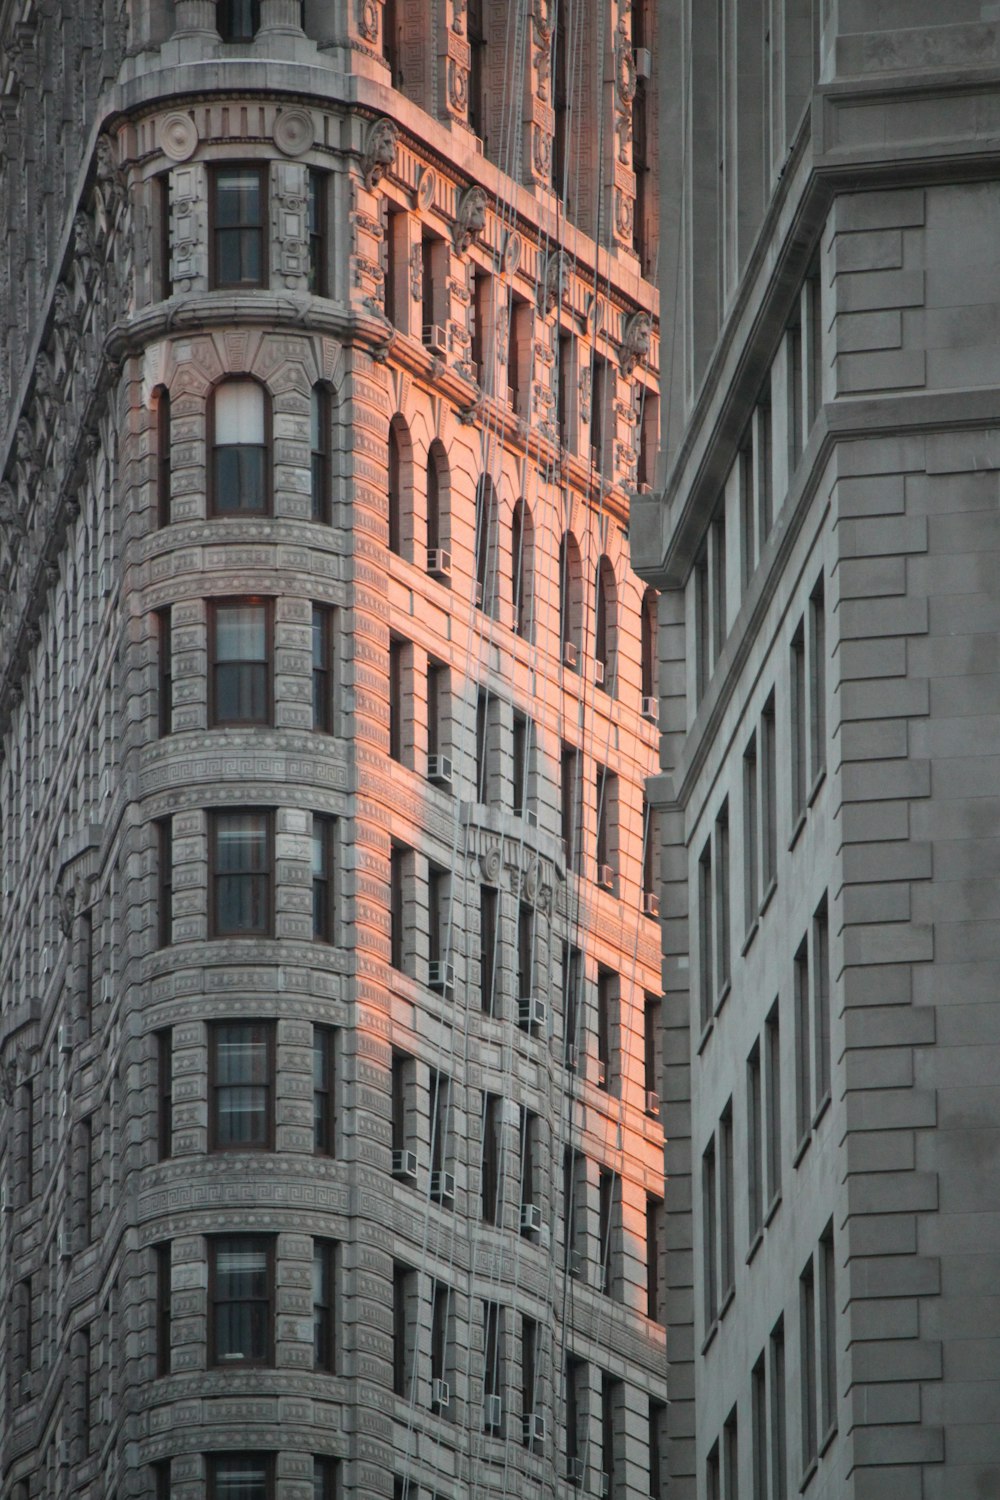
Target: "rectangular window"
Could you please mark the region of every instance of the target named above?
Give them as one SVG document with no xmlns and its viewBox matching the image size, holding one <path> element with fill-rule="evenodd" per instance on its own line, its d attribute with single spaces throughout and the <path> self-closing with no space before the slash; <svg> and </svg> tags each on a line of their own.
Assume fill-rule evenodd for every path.
<svg viewBox="0 0 1000 1500">
<path fill-rule="evenodd" d="M 451 1408 L 449 1373 L 449 1326 L 451 1307 L 451 1289 L 445 1281 L 436 1280 L 432 1282 L 431 1303 L 431 1405 L 442 1415 L 449 1415 Z"/>
<path fill-rule="evenodd" d="M 490 802 L 491 742 L 491 709 L 488 689 L 479 688 L 477 694 L 476 725 L 476 800 L 481 803 Z"/>
<path fill-rule="evenodd" d="M 209 1089 L 211 1105 L 209 1138 L 211 1151 L 273 1149 L 274 1027 L 270 1022 L 211 1022 L 209 1030 Z"/>
<path fill-rule="evenodd" d="M 769 1462 L 771 1485 L 769 1500 L 787 1500 L 785 1348 L 783 1319 L 779 1319 L 770 1336 L 769 1343 L 770 1409 L 769 1434 L 770 1443 Z"/>
<path fill-rule="evenodd" d="M 517 992 L 519 1003 L 526 1000 L 529 1004 L 533 994 L 534 970 L 533 960 L 535 907 L 521 901 L 518 906 L 517 947 Z M 523 1029 L 530 1029 L 532 1024 L 530 1010 L 526 1013 L 522 1007 L 519 1011 L 519 1020 Z"/>
<path fill-rule="evenodd" d="M 614 1283 L 613 1268 L 612 1240 L 614 1225 L 615 1173 L 610 1169 L 602 1167 L 599 1170 L 599 1243 L 602 1275 L 601 1288 L 605 1295 L 611 1295 Z"/>
<path fill-rule="evenodd" d="M 710 675 L 711 657 L 710 622 L 711 618 L 708 555 L 707 544 L 696 559 L 693 571 L 695 653 L 695 696 L 696 704 L 701 702 L 707 689 Z"/>
<path fill-rule="evenodd" d="M 535 1439 L 534 1423 L 533 1419 L 535 1412 L 538 1340 L 538 1325 L 533 1318 L 522 1315 L 521 1322 L 521 1362 L 523 1430 L 523 1440 L 526 1445 L 531 1445 Z"/>
<path fill-rule="evenodd" d="M 314 604 L 312 608 L 312 727 L 316 732 L 332 733 L 334 728 L 334 624 L 335 612 L 331 607 Z"/>
<path fill-rule="evenodd" d="M 404 846 L 393 844 L 390 857 L 390 960 L 393 968 L 403 972 L 406 955 L 405 910 L 405 883 L 411 851 Z"/>
<path fill-rule="evenodd" d="M 799 1317 L 800 1388 L 801 1422 L 801 1463 L 803 1474 L 809 1469 L 818 1457 L 817 1417 L 815 1305 L 815 1287 L 813 1262 L 811 1257 L 800 1277 Z"/>
<path fill-rule="evenodd" d="M 659 1264 L 662 1246 L 664 1223 L 664 1203 L 662 1198 L 647 1194 L 646 1199 L 646 1248 L 647 1316 L 654 1321 L 663 1322 L 661 1313 Z"/>
<path fill-rule="evenodd" d="M 82 1178 L 83 1189 L 80 1215 L 83 1231 L 84 1244 L 90 1244 L 94 1238 L 95 1216 L 95 1178 L 100 1167 L 99 1153 L 100 1145 L 100 1137 L 95 1135 L 92 1116 L 88 1115 L 79 1122 L 79 1158 L 83 1167 Z"/>
<path fill-rule="evenodd" d="M 170 193 L 170 172 L 166 171 L 157 175 L 154 179 L 157 258 L 157 272 L 156 276 L 159 299 L 166 300 L 171 296 L 173 290 L 171 270 L 171 216 Z"/>
<path fill-rule="evenodd" d="M 151 1465 L 151 1470 L 154 1480 L 154 1500 L 171 1500 L 171 1460 L 167 1459 L 158 1461 Z"/>
<path fill-rule="evenodd" d="M 158 1030 L 155 1034 L 158 1103 L 157 1110 L 157 1160 L 168 1160 L 172 1155 L 172 1141 L 173 1121 L 172 1117 L 173 1087 L 172 1028 L 168 1027 Z"/>
<path fill-rule="evenodd" d="M 411 1056 L 393 1048 L 391 1062 L 391 1143 L 394 1175 L 412 1182 L 414 1175 L 413 1164 L 416 1155 L 410 1150 L 413 1133 L 411 1115 L 413 1100 L 415 1064 Z"/>
<path fill-rule="evenodd" d="M 739 1448 L 737 1408 L 734 1406 L 726 1420 L 723 1431 L 723 1461 L 725 1480 L 725 1500 L 738 1500 L 739 1492 Z"/>
<path fill-rule="evenodd" d="M 757 920 L 760 905 L 759 892 L 759 851 L 758 840 L 759 824 L 757 738 L 755 733 L 751 738 L 743 755 L 743 862 L 744 918 L 745 933 L 749 934 Z"/>
<path fill-rule="evenodd" d="M 775 701 L 773 691 L 764 706 L 760 728 L 761 775 L 760 780 L 761 810 L 761 884 L 762 900 L 767 898 L 777 879 L 777 787 L 775 709 Z"/>
<path fill-rule="evenodd" d="M 565 1053 L 567 1068 L 575 1070 L 579 1064 L 581 1043 L 580 1028 L 581 1009 L 580 1005 L 583 967 L 583 955 L 581 950 L 573 945 L 564 942 L 562 951 L 563 963 Z"/>
<path fill-rule="evenodd" d="M 499 1095 L 483 1094 L 481 1180 L 481 1211 L 484 1222 L 494 1224 L 500 1221 L 502 1204 L 501 1200 L 502 1186 L 501 1160 L 502 1116 L 503 1101 Z"/>
<path fill-rule="evenodd" d="M 272 869 L 272 815 L 264 811 L 232 812 L 210 812 L 210 874 L 211 886 L 210 935 L 214 937 L 239 936 L 269 936 L 273 930 Z"/>
<path fill-rule="evenodd" d="M 337 820 L 333 817 L 314 813 L 312 823 L 312 923 L 314 940 L 332 944 L 336 937 L 336 844 Z"/>
<path fill-rule="evenodd" d="M 172 645 L 171 624 L 172 606 L 165 606 L 155 612 L 158 656 L 157 665 L 157 688 L 158 732 L 161 738 L 170 735 L 172 728 Z"/>
<path fill-rule="evenodd" d="M 755 491 L 756 473 L 753 437 L 749 435 L 737 454 L 741 539 L 742 582 L 745 590 L 748 585 L 758 563 L 758 542 L 756 518 L 756 496 Z"/>
<path fill-rule="evenodd" d="M 218 0 L 216 11 L 216 20 L 219 36 L 225 42 L 247 41 L 253 39 L 259 27 L 260 21 L 260 7 L 259 0 Z"/>
<path fill-rule="evenodd" d="M 498 1303 L 484 1300 L 483 1307 L 484 1350 L 484 1397 L 495 1402 L 502 1398 L 502 1308 Z M 492 1412 L 487 1408 L 485 1425 L 489 1427 L 499 1425 L 491 1420 Z"/>
<path fill-rule="evenodd" d="M 659 1078 L 658 1041 L 661 1019 L 661 1002 L 659 997 L 647 995 L 644 1000 L 644 1083 L 646 1098 L 646 1113 L 653 1115 L 659 1113 Z"/>
<path fill-rule="evenodd" d="M 445 1073 L 437 1069 L 431 1069 L 429 1085 L 431 1137 L 431 1197 L 444 1204 L 450 1204 L 454 1197 L 454 1180 L 448 1169 L 451 1158 L 450 1136 L 451 1096 L 450 1080 Z"/>
<path fill-rule="evenodd" d="M 810 783 L 814 786 L 825 768 L 826 760 L 826 643 L 824 581 L 821 575 L 810 598 L 809 617 L 809 766 Z"/>
<path fill-rule="evenodd" d="M 406 659 L 408 643 L 400 639 L 392 638 L 389 647 L 389 754 L 391 759 L 401 763 L 404 758 L 404 706 Z"/>
<path fill-rule="evenodd" d="M 471 315 L 472 320 L 470 356 L 479 385 L 491 395 L 495 394 L 493 387 L 493 376 L 490 344 L 494 313 L 492 305 L 492 294 L 493 280 L 489 273 L 474 265 L 472 273 L 473 278 Z"/>
<path fill-rule="evenodd" d="M 516 817 L 530 817 L 528 805 L 528 785 L 529 759 L 533 727 L 528 718 L 515 710 L 513 718 L 513 811 Z"/>
<path fill-rule="evenodd" d="M 665 1436 L 666 1406 L 651 1398 L 649 1404 L 648 1446 L 650 1483 L 649 1490 L 651 1500 L 665 1500 L 666 1490 Z"/>
<path fill-rule="evenodd" d="M 523 1106 L 520 1109 L 519 1149 L 520 1185 L 519 1202 L 522 1209 L 536 1204 L 539 1157 L 539 1117 Z"/>
<path fill-rule="evenodd" d="M 731 971 L 730 849 L 728 801 L 723 804 L 715 823 L 715 847 L 716 901 L 715 906 L 716 928 L 716 1009 L 720 1005 L 730 987 Z"/>
<path fill-rule="evenodd" d="M 333 1027 L 313 1024 L 313 1093 L 314 1153 L 334 1156 L 336 1149 L 336 1128 L 337 1030 Z"/>
<path fill-rule="evenodd" d="M 265 232 L 266 168 L 253 166 L 236 167 L 228 166 L 211 167 L 212 264 L 210 274 L 212 286 L 216 288 L 250 289 L 264 286 L 266 278 L 266 236 Z"/>
<path fill-rule="evenodd" d="M 253 515 L 268 514 L 271 505 L 270 426 L 271 412 L 270 401 L 261 385 L 253 379 L 231 378 L 219 383 L 211 393 L 208 422 L 211 453 L 209 511 L 210 516 Z"/>
<path fill-rule="evenodd" d="M 583 1482 L 583 1469 L 581 1449 L 587 1447 L 586 1438 L 581 1444 L 581 1392 L 587 1388 L 587 1371 L 585 1362 L 567 1352 L 565 1364 L 565 1450 L 567 1478 L 577 1487 Z"/>
<path fill-rule="evenodd" d="M 209 1277 L 210 1299 L 209 1364 L 215 1366 L 239 1363 L 265 1365 L 272 1363 L 273 1307 L 273 1243 L 270 1237 L 255 1235 L 228 1235 L 209 1237 Z"/>
<path fill-rule="evenodd" d="M 450 742 L 448 731 L 450 699 L 450 670 L 444 663 L 429 658 L 427 669 L 427 736 L 428 776 L 440 785 L 450 785 L 450 775 L 445 764 Z"/>
<path fill-rule="evenodd" d="M 208 1481 L 207 1500 L 272 1500 L 274 1492 L 274 1463 L 272 1455 L 225 1452 L 208 1455 L 206 1460 Z"/>
<path fill-rule="evenodd" d="M 773 512 L 773 494 L 772 465 L 773 433 L 770 385 L 769 381 L 756 406 L 754 421 L 755 453 L 755 481 L 757 509 L 757 551 L 759 556 L 771 531 Z"/>
<path fill-rule="evenodd" d="M 597 1043 L 598 1065 L 597 1083 L 600 1088 L 610 1090 L 616 1069 L 612 1066 L 617 1056 L 613 1045 L 614 1025 L 618 1008 L 618 977 L 613 971 L 600 967 L 598 972 L 597 991 Z"/>
<path fill-rule="evenodd" d="M 393 1376 L 393 1391 L 398 1396 L 407 1397 L 410 1393 L 411 1383 L 414 1375 L 416 1319 L 416 1270 L 402 1263 L 393 1262 L 392 1296 Z"/>
<path fill-rule="evenodd" d="M 819 1362 L 821 1417 L 820 1432 L 825 1445 L 837 1426 L 837 1356 L 836 1333 L 836 1274 L 833 1225 L 832 1220 L 826 1227 L 819 1244 L 820 1289 L 819 1302 L 820 1325 L 819 1332 Z"/>
<path fill-rule="evenodd" d="M 576 1150 L 571 1147 L 565 1147 L 563 1155 L 563 1191 L 562 1195 L 565 1261 L 566 1271 L 569 1276 L 579 1275 L 580 1265 L 580 1256 L 577 1246 L 578 1218 L 577 1211 L 577 1174 L 579 1158 Z"/>
<path fill-rule="evenodd" d="M 711 839 L 707 839 L 699 860 L 698 879 L 699 906 L 698 911 L 700 1020 L 703 1028 L 707 1027 L 712 1019 L 714 1010 L 713 899 L 714 894 Z"/>
<path fill-rule="evenodd" d="M 726 565 L 726 533 L 724 513 L 720 512 L 713 519 L 710 530 L 711 606 L 712 643 L 711 660 L 713 667 L 721 654 L 727 633 Z"/>
<path fill-rule="evenodd" d="M 765 1357 L 762 1353 L 753 1367 L 751 1381 L 752 1460 L 752 1500 L 769 1500 L 768 1483 L 768 1459 L 766 1389 L 766 1374 Z"/>
<path fill-rule="evenodd" d="M 272 718 L 271 663 L 271 608 L 269 603 L 258 600 L 214 601 L 209 604 L 209 649 L 211 666 L 210 685 L 209 727 L 270 724 Z"/>
<path fill-rule="evenodd" d="M 156 1322 L 155 1329 L 156 1373 L 160 1376 L 170 1373 L 171 1365 L 172 1270 L 171 1265 L 171 1244 L 166 1242 L 154 1246 L 156 1285 Z"/>
<path fill-rule="evenodd" d="M 598 766 L 596 778 L 596 849 L 597 879 L 599 884 L 609 889 L 613 887 L 616 875 L 618 792 L 618 777 L 604 767 Z"/>
<path fill-rule="evenodd" d="M 803 370 L 801 325 L 796 322 L 788 327 L 786 338 L 788 383 L 787 391 L 789 450 L 789 475 L 793 474 L 802 453 L 803 443 Z"/>
<path fill-rule="evenodd" d="M 310 420 L 310 454 L 311 458 L 310 517 L 315 522 L 329 524 L 331 517 L 330 431 L 331 422 L 330 397 L 326 386 L 318 384 L 313 386 L 311 393 Z"/>
<path fill-rule="evenodd" d="M 560 767 L 561 771 L 560 790 L 561 834 L 565 848 L 567 869 L 574 872 L 576 868 L 579 780 L 578 761 L 579 757 L 576 748 L 564 742 L 561 747 Z"/>
<path fill-rule="evenodd" d="M 168 389 L 160 386 L 156 409 L 156 509 L 156 525 L 161 528 L 169 525 L 172 519 L 171 401 Z"/>
<path fill-rule="evenodd" d="M 496 1013 L 495 1003 L 497 975 L 498 893 L 493 886 L 480 885 L 480 969 L 481 1009 L 484 1014 L 492 1016 Z"/>
<path fill-rule="evenodd" d="M 779 1003 L 776 999 L 765 1024 L 766 1060 L 766 1134 L 767 1188 L 768 1211 L 772 1210 L 781 1194 L 782 1182 L 781 1099 L 781 1055 Z"/>
<path fill-rule="evenodd" d="M 735 1193 L 734 1170 L 734 1139 L 732 1105 L 731 1099 L 720 1117 L 719 1129 L 720 1177 L 719 1185 L 720 1195 L 720 1261 L 722 1298 L 725 1303 L 733 1294 L 735 1282 L 735 1254 L 734 1199 Z"/>
<path fill-rule="evenodd" d="M 327 203 L 327 174 L 314 168 L 309 168 L 307 183 L 307 219 L 309 255 L 308 288 L 313 295 L 325 297 L 327 293 L 328 261 L 326 245 Z"/>
<path fill-rule="evenodd" d="M 763 1116 L 763 1093 L 760 1045 L 758 1041 L 751 1050 L 747 1064 L 747 1113 L 748 1219 L 749 1239 L 751 1246 L 763 1228 L 764 1210 Z"/>
<path fill-rule="evenodd" d="M 717 1191 L 715 1141 L 714 1136 L 702 1157 L 702 1247 L 705 1331 L 706 1335 L 715 1323 L 719 1313 L 718 1288 L 716 1200 Z"/>
<path fill-rule="evenodd" d="M 719 1446 L 717 1442 L 708 1453 L 706 1464 L 706 1490 L 707 1500 L 722 1500 Z"/>
<path fill-rule="evenodd" d="M 623 1405 L 623 1389 L 621 1381 L 603 1372 L 601 1382 L 602 1466 L 606 1481 L 606 1494 L 611 1497 L 617 1497 L 617 1439 L 618 1415 Z"/>
<path fill-rule="evenodd" d="M 796 1117 L 796 1141 L 800 1151 L 809 1134 L 811 1123 L 811 1098 L 812 1094 L 808 941 L 804 940 L 794 959 L 795 1051 L 796 1072 L 795 1083 Z"/>
<path fill-rule="evenodd" d="M 815 1111 L 817 1116 L 831 1096 L 831 1085 L 830 982 L 829 961 L 829 928 L 827 900 L 824 896 L 813 918 L 813 955 L 812 970 L 815 1098 Z"/>
<path fill-rule="evenodd" d="M 157 852 L 157 943 L 160 948 L 170 945 L 173 935 L 173 861 L 172 838 L 172 816 L 156 820 Z"/>
<path fill-rule="evenodd" d="M 336 1459 L 323 1456 L 313 1456 L 312 1500 L 338 1500 L 339 1488 L 339 1465 Z"/>
<path fill-rule="evenodd" d="M 805 811 L 807 791 L 807 765 L 808 747 L 807 736 L 806 665 L 804 628 L 801 621 L 792 639 L 790 651 L 790 747 L 792 786 L 791 808 L 793 831 Z"/>
<path fill-rule="evenodd" d="M 821 281 L 818 266 L 814 265 L 805 279 L 803 290 L 803 321 L 808 345 L 806 365 L 808 426 L 810 430 L 823 402 L 823 346 Z"/>
<path fill-rule="evenodd" d="M 312 1283 L 314 1365 L 316 1370 L 332 1374 L 336 1372 L 336 1243 L 328 1239 L 316 1238 L 313 1243 L 313 1260 Z"/>
</svg>

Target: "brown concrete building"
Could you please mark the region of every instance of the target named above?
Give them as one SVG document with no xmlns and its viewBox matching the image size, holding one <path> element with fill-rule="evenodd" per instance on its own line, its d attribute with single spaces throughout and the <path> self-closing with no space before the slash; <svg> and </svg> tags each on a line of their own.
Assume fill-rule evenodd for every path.
<svg viewBox="0 0 1000 1500">
<path fill-rule="evenodd" d="M 628 566 L 629 498 L 650 481 L 659 412 L 652 14 L 640 4 L 242 0 L 0 4 L 3 253 L 0 490 L 0 1364 L 1 1500 L 223 1500 L 662 1493 L 665 1402 L 663 1135 L 658 1115 L 660 954 L 645 777 L 656 767 L 655 600 Z"/>
<path fill-rule="evenodd" d="M 998 303 L 997 6 L 973 0 L 720 0 L 668 0 L 659 8 L 665 131 L 662 287 L 670 385 L 664 491 L 632 508 L 633 562 L 662 594 L 664 773 L 651 787 L 665 836 L 669 1469 L 670 1500 L 963 1500 L 1000 1494 L 998 1266 L 998 771 Z"/>
</svg>

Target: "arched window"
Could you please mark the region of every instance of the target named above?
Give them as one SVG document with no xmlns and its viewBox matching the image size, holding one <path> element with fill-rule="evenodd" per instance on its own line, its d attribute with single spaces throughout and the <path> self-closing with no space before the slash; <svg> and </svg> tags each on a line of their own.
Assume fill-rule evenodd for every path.
<svg viewBox="0 0 1000 1500">
<path fill-rule="evenodd" d="M 325 523 L 330 522 L 330 441 L 330 399 L 328 389 L 323 384 L 315 384 L 311 392 L 311 516 L 314 521 Z"/>
<path fill-rule="evenodd" d="M 388 543 L 390 551 L 398 555 L 407 555 L 412 544 L 412 447 L 408 428 L 404 419 L 399 413 L 391 420 L 388 437 L 387 465 L 388 509 Z"/>
<path fill-rule="evenodd" d="M 579 661 L 581 642 L 582 598 L 582 570 L 579 546 L 572 532 L 566 531 L 560 540 L 559 557 L 560 648 L 563 664 L 575 671 L 579 671 Z"/>
<path fill-rule="evenodd" d="M 444 447 L 438 438 L 431 443 L 428 453 L 426 472 L 426 503 L 427 571 L 445 579 L 450 575 L 450 558 L 449 499 L 450 477 L 448 462 Z"/>
<path fill-rule="evenodd" d="M 260 22 L 260 13 L 259 0 L 217 0 L 216 12 L 217 26 L 220 38 L 225 42 L 252 40 L 259 28 Z"/>
<path fill-rule="evenodd" d="M 641 642 L 641 690 L 644 713 L 656 714 L 656 697 L 655 674 L 657 614 L 657 591 L 650 586 L 645 592 L 642 599 L 640 624 Z"/>
<path fill-rule="evenodd" d="M 157 392 L 156 419 L 156 433 L 157 455 L 156 486 L 157 526 L 163 527 L 169 524 L 171 519 L 171 455 L 170 450 L 171 430 L 170 396 L 167 388 L 160 386 Z"/>
<path fill-rule="evenodd" d="M 517 634 L 530 639 L 534 608 L 533 590 L 534 552 L 533 522 L 530 510 L 523 499 L 519 499 L 514 506 L 511 530 L 511 559 L 513 612 L 514 628 Z"/>
<path fill-rule="evenodd" d="M 613 694 L 614 662 L 614 652 L 616 641 L 616 607 L 614 573 L 609 559 L 604 554 L 598 561 L 595 580 L 595 602 L 594 655 L 597 668 L 596 683 L 606 691 Z"/>
<path fill-rule="evenodd" d="M 218 516 L 237 514 L 267 514 L 270 506 L 269 461 L 269 404 L 265 391 L 254 379 L 232 379 L 220 383 L 213 392 L 211 404 L 212 448 L 212 465 L 211 514 Z"/>
<path fill-rule="evenodd" d="M 494 486 L 489 476 L 483 474 L 477 483 L 476 496 L 476 530 L 475 541 L 476 563 L 476 605 L 490 615 L 494 614 L 496 589 L 497 502 Z"/>
</svg>

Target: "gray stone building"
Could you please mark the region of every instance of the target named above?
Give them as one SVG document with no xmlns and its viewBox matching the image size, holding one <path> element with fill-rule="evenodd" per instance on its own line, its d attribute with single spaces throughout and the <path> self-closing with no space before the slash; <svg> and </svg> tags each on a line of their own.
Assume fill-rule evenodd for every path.
<svg viewBox="0 0 1000 1500">
<path fill-rule="evenodd" d="M 666 1 L 660 8 L 664 377 L 668 382 L 661 491 L 632 507 L 632 563 L 662 593 L 663 772 L 651 786 L 663 836 L 667 1162 L 668 1490 L 672 1500 L 963 1500 L 1000 1494 L 998 959 L 1000 532 L 998 49 L 997 7 L 974 0 Z"/>
<path fill-rule="evenodd" d="M 656 597 L 628 565 L 629 499 L 649 488 L 659 406 L 655 265 L 657 107 L 651 5 L 372 0 L 5 0 L 0 5 L 0 328 L 0 1500 L 299 1500 L 664 1494 L 665 1379 L 659 933 L 646 779 L 656 768 Z"/>
</svg>

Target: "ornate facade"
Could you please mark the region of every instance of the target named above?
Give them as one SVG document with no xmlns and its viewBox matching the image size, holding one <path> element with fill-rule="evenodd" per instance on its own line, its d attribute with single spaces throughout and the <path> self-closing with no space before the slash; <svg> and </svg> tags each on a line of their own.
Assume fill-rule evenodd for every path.
<svg viewBox="0 0 1000 1500">
<path fill-rule="evenodd" d="M 328 1500 L 332 1496 L 660 1494 L 666 1407 L 656 839 L 642 784 L 657 762 L 657 602 L 628 566 L 629 501 L 651 482 L 659 411 L 652 19 L 640 4 L 427 0 L 128 0 L 86 5 L 2 5 L 6 351 L 0 523 L 0 1194 L 1 1500 L 78 1495 L 93 1500 Z"/>
</svg>

